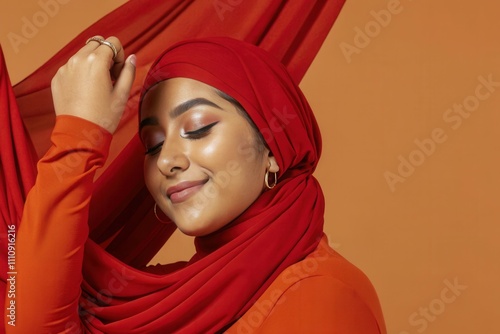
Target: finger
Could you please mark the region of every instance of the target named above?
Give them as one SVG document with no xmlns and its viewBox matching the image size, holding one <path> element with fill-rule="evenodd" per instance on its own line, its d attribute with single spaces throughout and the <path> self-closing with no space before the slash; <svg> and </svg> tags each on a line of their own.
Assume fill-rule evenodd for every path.
<svg viewBox="0 0 500 334">
<path fill-rule="evenodd" d="M 88 39 L 86 43 L 76 54 L 88 54 L 92 52 L 97 49 L 100 45 L 101 44 L 97 41 Z M 104 40 L 104 38 L 102 36 L 98 35 L 92 37 L 95 38 L 99 38 Z"/>
<path fill-rule="evenodd" d="M 136 69 L 136 55 L 130 55 L 124 63 L 120 74 L 114 86 L 113 93 L 115 99 L 115 103 L 123 108 L 127 102 L 135 77 Z"/>
<path fill-rule="evenodd" d="M 114 65 L 118 63 L 120 68 L 123 67 L 124 57 L 123 49 L 119 40 L 115 37 L 110 37 L 104 41 L 109 42 L 112 46 L 101 43 L 93 52 L 97 57 L 103 61 L 105 61 L 110 71 Z M 114 52 L 113 47 L 116 50 L 116 58 Z"/>
<path fill-rule="evenodd" d="M 125 55 L 122 44 L 121 43 L 119 39 L 113 36 L 112 36 L 105 39 L 114 45 L 116 49 L 117 52 L 116 56 L 113 60 L 113 61 L 110 65 L 110 70 L 112 78 L 116 80 L 120 75 L 120 73 L 125 63 Z M 112 51 L 111 48 L 110 51 Z"/>
</svg>

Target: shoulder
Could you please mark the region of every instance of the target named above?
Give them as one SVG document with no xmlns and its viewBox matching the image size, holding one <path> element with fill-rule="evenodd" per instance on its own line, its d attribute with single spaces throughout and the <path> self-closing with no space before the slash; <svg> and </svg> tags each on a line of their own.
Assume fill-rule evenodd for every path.
<svg viewBox="0 0 500 334">
<path fill-rule="evenodd" d="M 287 332 L 304 333 L 308 332 L 321 333 L 381 333 L 377 317 L 364 297 L 360 295 L 356 288 L 347 284 L 336 278 L 327 276 L 310 276 L 299 281 L 292 285 L 283 293 L 262 325 L 260 331 L 264 333 Z"/>
<path fill-rule="evenodd" d="M 280 274 L 275 283 L 288 285 L 287 291 L 283 295 L 288 295 L 297 290 L 301 290 L 306 293 L 316 289 L 322 290 L 322 296 L 337 297 L 339 293 L 343 294 L 348 293 L 353 294 L 351 299 L 355 297 L 367 304 L 370 309 L 376 310 L 380 310 L 380 306 L 377 294 L 371 282 L 365 273 L 330 247 L 325 236 L 314 251 L 301 261 L 289 267 Z M 335 304 L 338 298 L 329 302 Z"/>
<path fill-rule="evenodd" d="M 304 259 L 284 270 L 244 316 L 240 320 L 238 329 L 245 327 L 252 328 L 252 333 L 278 333 L 282 332 L 297 333 L 311 332 L 318 333 L 360 333 L 375 334 L 386 333 L 383 317 L 378 298 L 374 288 L 367 276 L 359 269 L 328 246 L 326 238 L 321 241 L 316 250 Z"/>
</svg>

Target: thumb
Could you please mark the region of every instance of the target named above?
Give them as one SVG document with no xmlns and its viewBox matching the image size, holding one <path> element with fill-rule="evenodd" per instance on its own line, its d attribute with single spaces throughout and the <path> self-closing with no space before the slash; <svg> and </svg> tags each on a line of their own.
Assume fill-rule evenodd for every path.
<svg viewBox="0 0 500 334">
<path fill-rule="evenodd" d="M 115 83 L 113 90 L 114 99 L 119 99 L 113 104 L 121 106 L 124 108 L 126 104 L 135 78 L 136 68 L 136 56 L 133 54 L 127 58 L 118 78 Z"/>
</svg>

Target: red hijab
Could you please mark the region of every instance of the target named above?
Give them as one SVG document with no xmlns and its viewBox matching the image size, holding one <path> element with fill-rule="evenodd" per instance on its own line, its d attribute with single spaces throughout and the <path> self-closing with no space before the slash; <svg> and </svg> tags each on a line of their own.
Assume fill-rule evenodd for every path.
<svg viewBox="0 0 500 334">
<path fill-rule="evenodd" d="M 191 78 L 215 87 L 233 97 L 241 104 L 262 134 L 280 167 L 278 185 L 260 196 L 244 213 L 224 228 L 212 234 L 195 239 L 196 253 L 190 261 L 180 268 L 174 267 L 166 274 L 158 275 L 140 271 L 123 264 L 105 252 L 101 252 L 89 246 L 85 255 L 83 293 L 81 303 L 87 327 L 93 332 L 118 333 L 170 333 L 177 332 L 202 333 L 222 331 L 244 314 L 257 299 L 285 268 L 301 260 L 316 248 L 323 233 L 324 198 L 318 182 L 312 175 L 319 159 L 321 148 L 320 132 L 312 111 L 303 95 L 284 67 L 269 54 L 255 46 L 236 40 L 222 37 L 190 40 L 179 43 L 166 50 L 153 64 L 145 80 L 143 94 L 151 87 L 161 81 L 176 77 Z M 109 287 L 112 280 L 121 282 L 124 288 L 113 291 Z"/>
</svg>

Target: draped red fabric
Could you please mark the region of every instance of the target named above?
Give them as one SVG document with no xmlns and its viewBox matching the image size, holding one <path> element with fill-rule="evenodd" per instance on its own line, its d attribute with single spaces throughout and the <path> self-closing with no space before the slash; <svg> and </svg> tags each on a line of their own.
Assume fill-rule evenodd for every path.
<svg viewBox="0 0 500 334">
<path fill-rule="evenodd" d="M 15 272 L 15 236 L 22 213 L 24 200 L 35 179 L 35 166 L 37 158 L 18 110 L 15 98 L 6 69 L 3 53 L 0 49 L 0 178 L 0 276 L 1 280 L 0 289 L 0 299 L 4 301 L 6 292 L 5 284 L 9 272 Z M 3 331 L 4 316 L 0 322 Z"/>
<path fill-rule="evenodd" d="M 99 300 L 94 307 L 89 307 L 90 326 L 106 333 L 119 333 L 126 329 L 133 333 L 174 332 L 180 331 L 197 333 L 218 331 L 241 317 L 283 270 L 302 259 L 316 248 L 323 234 L 324 199 L 320 186 L 312 175 L 320 156 L 321 142 L 318 125 L 306 100 L 283 66 L 261 49 L 237 40 L 219 37 L 185 41 L 171 48 L 154 64 L 145 81 L 144 91 L 156 83 L 174 77 L 191 78 L 205 83 L 227 93 L 240 102 L 259 129 L 280 166 L 279 186 L 262 194 L 245 212 L 223 229 L 195 240 L 197 253 L 185 267 L 156 277 L 124 266 L 110 257 L 105 257 L 98 247 L 87 248 L 84 266 L 84 291 L 90 296 L 96 296 L 113 276 L 101 274 L 111 268 L 131 278 L 126 290 L 105 297 L 106 307 Z"/>
<path fill-rule="evenodd" d="M 1 171 L 0 180 L 2 199 L 0 205 L 2 221 L 1 275 L 2 283 L 6 281 L 7 242 L 5 238 L 8 227 L 19 222 L 25 197 L 35 178 L 35 160 L 33 148 L 40 157 L 49 146 L 49 136 L 54 123 L 54 116 L 50 90 L 50 80 L 60 66 L 83 45 L 87 38 L 94 35 L 115 35 L 121 39 L 127 54 L 136 53 L 138 60 L 136 81 L 121 124 L 114 137 L 108 162 L 97 179 L 90 215 L 91 238 L 99 244 L 105 245 L 108 253 L 101 252 L 96 244 L 89 242 L 88 253 L 99 254 L 108 261 L 139 267 L 145 266 L 173 232 L 173 226 L 158 224 L 151 211 L 153 202 L 146 190 L 142 180 L 142 148 L 136 135 L 137 124 L 136 115 L 139 95 L 146 72 L 155 58 L 165 49 L 176 42 L 193 37 L 228 36 L 247 41 L 269 51 L 287 67 L 295 82 L 299 82 L 310 64 L 339 13 L 345 0 L 309 0 L 295 1 L 277 0 L 250 2 L 246 1 L 203 0 L 133 0 L 120 7 L 84 31 L 29 77 L 14 87 L 15 99 L 11 89 L 2 56 L 0 77 L 1 129 L 0 136 L 1 158 Z M 283 171 L 294 164 L 283 158 L 280 162 Z"/>
</svg>

